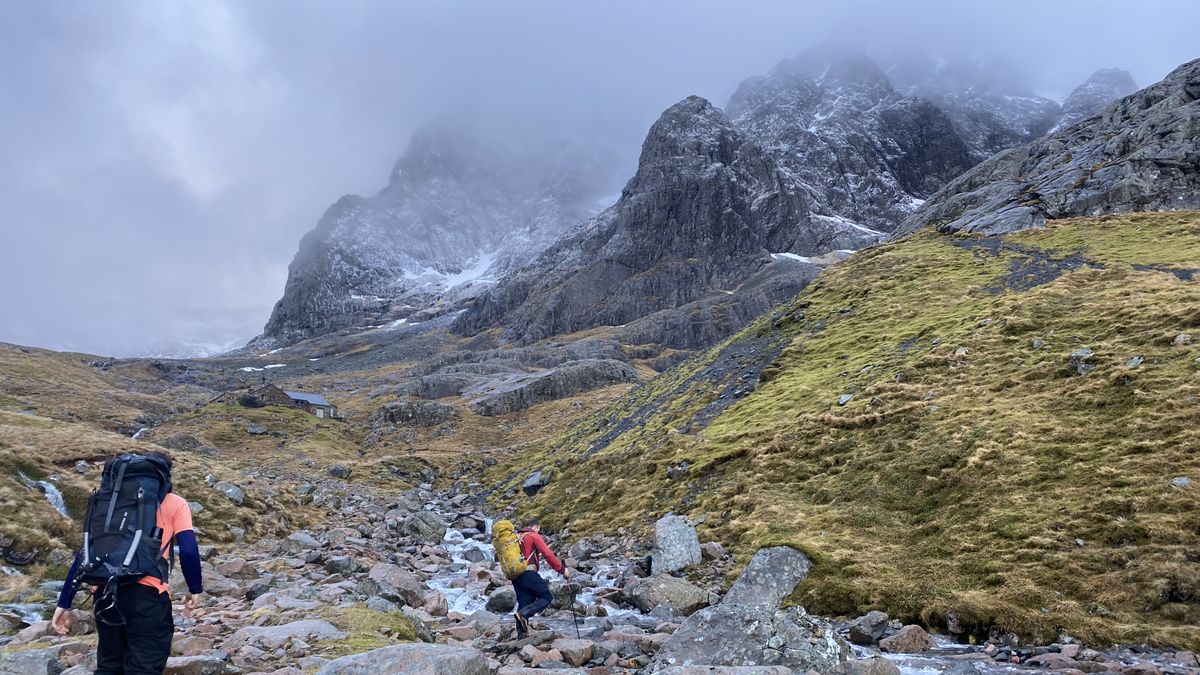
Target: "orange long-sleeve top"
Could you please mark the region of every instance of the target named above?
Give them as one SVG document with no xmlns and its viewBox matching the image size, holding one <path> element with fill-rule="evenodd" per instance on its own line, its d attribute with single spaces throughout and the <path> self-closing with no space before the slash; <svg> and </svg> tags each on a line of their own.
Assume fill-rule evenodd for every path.
<svg viewBox="0 0 1200 675">
<path fill-rule="evenodd" d="M 521 548 L 523 557 L 532 569 L 539 570 L 539 560 L 543 557 L 550 567 L 561 574 L 564 569 L 562 562 L 556 557 L 539 534 L 530 530 L 521 530 Z"/>
</svg>

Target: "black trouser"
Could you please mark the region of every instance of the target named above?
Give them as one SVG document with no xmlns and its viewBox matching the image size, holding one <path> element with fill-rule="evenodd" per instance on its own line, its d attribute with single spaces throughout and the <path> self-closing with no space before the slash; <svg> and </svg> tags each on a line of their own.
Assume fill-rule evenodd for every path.
<svg viewBox="0 0 1200 675">
<path fill-rule="evenodd" d="M 544 579 L 535 571 L 531 569 L 521 574 L 513 580 L 513 584 L 518 606 L 518 612 L 527 620 L 545 609 L 550 605 L 553 599 L 553 595 Z"/>
<path fill-rule="evenodd" d="M 115 604 L 99 596 L 94 598 L 99 642 L 95 675 L 162 675 L 169 655 L 174 631 L 171 600 L 168 594 L 139 583 L 121 585 L 117 590 Z"/>
</svg>

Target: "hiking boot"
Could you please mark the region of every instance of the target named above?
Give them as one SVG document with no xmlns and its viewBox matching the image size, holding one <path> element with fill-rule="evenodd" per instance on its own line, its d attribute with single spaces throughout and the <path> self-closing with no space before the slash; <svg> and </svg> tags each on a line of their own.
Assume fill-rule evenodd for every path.
<svg viewBox="0 0 1200 675">
<path fill-rule="evenodd" d="M 518 640 L 525 639 L 527 636 L 530 629 L 530 626 L 527 620 L 518 612 L 513 614 L 516 621 L 516 634 Z"/>
</svg>

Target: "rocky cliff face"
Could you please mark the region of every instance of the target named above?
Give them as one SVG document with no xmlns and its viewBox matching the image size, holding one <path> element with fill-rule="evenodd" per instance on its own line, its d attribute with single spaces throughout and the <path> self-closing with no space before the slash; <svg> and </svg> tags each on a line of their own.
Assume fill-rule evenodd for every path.
<svg viewBox="0 0 1200 675">
<path fill-rule="evenodd" d="M 1077 215 L 1199 208 L 1200 198 L 1200 59 L 1178 67 L 1163 81 L 1120 100 L 1090 118 L 1024 146 L 997 155 L 947 185 L 906 221 L 901 230 L 908 233 L 929 224 L 941 230 L 1002 234 L 1041 225 L 1048 219 Z"/>
<path fill-rule="evenodd" d="M 1114 101 L 1136 91 L 1137 87 L 1130 73 L 1119 68 L 1109 68 L 1096 71 L 1087 81 L 1075 88 L 1064 102 L 1059 120 L 1053 130 L 1056 131 L 1080 122 L 1098 112 Z"/>
<path fill-rule="evenodd" d="M 530 264 L 478 298 L 454 326 L 466 335 L 500 325 L 505 339 L 524 343 L 598 326 L 619 326 L 629 340 L 685 348 L 703 347 L 733 331 L 769 306 L 797 292 L 821 269 L 816 258 L 874 243 L 916 208 L 926 196 L 971 165 L 972 155 L 942 111 L 927 101 L 900 96 L 873 63 L 859 55 L 819 51 L 786 61 L 767 76 L 746 80 L 730 101 L 727 115 L 700 97 L 690 97 L 667 110 L 651 128 L 642 149 L 638 171 L 614 206 L 565 236 Z"/>
<path fill-rule="evenodd" d="M 887 64 L 887 75 L 898 90 L 912 96 L 923 97 L 935 103 L 949 115 L 956 130 L 971 149 L 977 161 L 1001 151 L 1030 141 L 1044 134 L 1058 122 L 1061 111 L 1058 102 L 1030 93 L 1021 75 L 1003 62 L 966 59 L 942 60 L 927 50 L 910 50 L 881 56 L 880 61 Z"/>
<path fill-rule="evenodd" d="M 363 327 L 402 320 L 421 310 L 436 314 L 524 263 L 573 224 L 595 212 L 598 201 L 616 185 L 613 157 L 574 147 L 547 161 L 500 154 L 483 148 L 478 142 L 435 129 L 417 134 L 405 154 L 395 166 L 387 186 L 373 197 L 345 196 L 327 210 L 316 228 L 305 236 L 289 269 L 288 283 L 258 343 L 263 346 L 287 343 L 348 327 Z"/>
<path fill-rule="evenodd" d="M 968 148 L 959 137 L 947 115 L 927 100 L 900 96 L 877 65 L 861 54 L 826 49 L 810 51 L 778 65 L 770 74 L 745 81 L 732 97 L 726 109 L 735 126 L 777 159 L 784 173 L 811 195 L 819 214 L 846 219 L 872 229 L 890 231 L 925 198 L 975 163 Z"/>
</svg>

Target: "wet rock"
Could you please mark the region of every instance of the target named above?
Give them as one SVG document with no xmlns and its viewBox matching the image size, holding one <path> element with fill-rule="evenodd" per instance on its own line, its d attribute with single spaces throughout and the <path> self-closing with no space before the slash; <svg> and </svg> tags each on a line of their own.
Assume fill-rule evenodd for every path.
<svg viewBox="0 0 1200 675">
<path fill-rule="evenodd" d="M 633 579 L 623 588 L 626 598 L 643 612 L 649 612 L 660 605 L 669 608 L 672 614 L 686 616 L 710 604 L 708 592 L 683 579 L 663 574 L 659 574 L 650 577 Z"/>
<path fill-rule="evenodd" d="M 1185 489 L 1191 486 L 1192 482 L 1190 478 L 1185 476 L 1181 476 L 1170 479 L 1170 486 L 1181 489 Z"/>
<path fill-rule="evenodd" d="M 407 644 L 388 647 L 354 655 L 339 658 L 331 661 L 318 671 L 318 675 L 377 675 L 384 673 L 411 675 L 489 675 L 488 661 L 483 653 L 467 647 L 424 644 Z"/>
<path fill-rule="evenodd" d="M 489 612 L 506 613 L 513 611 L 516 603 L 515 591 L 512 587 L 506 585 L 498 588 L 489 596 L 486 604 L 486 608 Z"/>
<path fill-rule="evenodd" d="M 651 570 L 654 574 L 669 573 L 683 569 L 701 561 L 701 551 L 695 528 L 687 519 L 673 514 L 667 514 L 655 523 L 655 537 L 652 555 Z"/>
<path fill-rule="evenodd" d="M 239 629 L 224 643 L 223 648 L 227 651 L 235 651 L 246 646 L 252 646 L 269 651 L 284 646 L 291 640 L 301 639 L 309 643 L 326 640 L 343 640 L 348 636 L 327 621 L 307 619 L 276 626 L 250 626 Z"/>
<path fill-rule="evenodd" d="M 351 469 L 344 465 L 333 465 L 328 468 L 327 472 L 332 477 L 342 479 L 346 479 L 350 477 L 351 473 Z"/>
<path fill-rule="evenodd" d="M 404 520 L 400 529 L 401 534 L 411 537 L 420 543 L 434 545 L 439 543 L 444 539 L 447 528 L 446 524 L 435 514 L 429 511 L 417 511 Z"/>
<path fill-rule="evenodd" d="M 1058 670 L 1077 669 L 1079 665 L 1075 660 L 1063 654 L 1051 652 L 1051 653 L 1036 655 L 1026 660 L 1028 665 L 1053 669 Z"/>
<path fill-rule="evenodd" d="M 906 625 L 898 633 L 879 640 L 880 650 L 893 653 L 913 653 L 926 651 L 932 648 L 933 642 L 929 634 L 918 625 Z"/>
<path fill-rule="evenodd" d="M 888 625 L 888 615 L 880 611 L 872 611 L 855 620 L 850 628 L 849 639 L 852 643 L 865 646 L 875 644 L 886 632 Z"/>
<path fill-rule="evenodd" d="M 91 464 L 84 460 L 80 460 L 75 463 L 74 468 L 75 472 L 82 474 L 86 474 L 91 468 Z"/>
<path fill-rule="evenodd" d="M 217 481 L 211 487 L 222 493 L 233 503 L 237 505 L 242 505 L 245 500 L 245 493 L 243 489 L 233 484 L 226 481 Z"/>
<path fill-rule="evenodd" d="M 900 675 L 901 671 L 897 666 L 883 657 L 877 656 L 872 658 L 855 660 L 850 660 L 840 664 L 831 672 L 835 675 Z"/>
<path fill-rule="evenodd" d="M 840 406 L 844 406 L 853 400 L 853 395 L 849 394 L 844 394 L 838 397 L 837 404 Z"/>
</svg>

